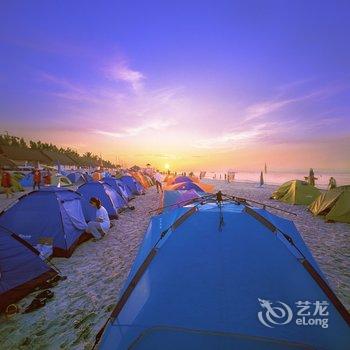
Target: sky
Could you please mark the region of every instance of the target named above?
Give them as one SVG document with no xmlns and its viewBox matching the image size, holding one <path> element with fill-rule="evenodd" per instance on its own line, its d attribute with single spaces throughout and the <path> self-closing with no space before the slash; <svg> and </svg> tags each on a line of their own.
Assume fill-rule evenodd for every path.
<svg viewBox="0 0 350 350">
<path fill-rule="evenodd" d="M 50 142 L 82 152 L 91 151 L 109 160 L 128 165 L 149 163 L 161 169 L 168 163 L 172 170 L 260 170 L 266 162 L 271 170 L 301 170 L 309 168 L 350 171 L 350 1 L 232 1 L 106 1 L 92 2 L 83 0 L 67 1 L 14 1 L 0 3 L 0 131 L 31 139 Z"/>
</svg>

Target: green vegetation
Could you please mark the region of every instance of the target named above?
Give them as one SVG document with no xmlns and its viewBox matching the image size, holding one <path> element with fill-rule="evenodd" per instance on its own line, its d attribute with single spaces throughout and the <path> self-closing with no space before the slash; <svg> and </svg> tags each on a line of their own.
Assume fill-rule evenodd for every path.
<svg viewBox="0 0 350 350">
<path fill-rule="evenodd" d="M 68 147 L 67 148 L 59 147 L 51 143 L 29 140 L 29 144 L 21 137 L 14 136 L 7 134 L 0 134 L 0 145 L 34 149 L 35 150 L 46 150 L 55 152 L 65 154 L 72 157 L 84 162 L 102 164 L 103 168 L 104 167 L 112 168 L 116 166 L 108 160 L 104 160 L 90 152 L 87 152 L 81 155 L 76 151 Z"/>
</svg>

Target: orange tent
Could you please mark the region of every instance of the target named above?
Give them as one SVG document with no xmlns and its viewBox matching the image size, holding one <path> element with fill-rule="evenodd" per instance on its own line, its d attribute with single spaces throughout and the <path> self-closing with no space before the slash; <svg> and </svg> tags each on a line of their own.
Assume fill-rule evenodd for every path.
<svg viewBox="0 0 350 350">
<path fill-rule="evenodd" d="M 134 178 L 145 188 L 149 188 L 150 186 L 150 185 L 146 178 L 140 173 L 136 172 L 133 172 L 131 173 Z"/>
</svg>

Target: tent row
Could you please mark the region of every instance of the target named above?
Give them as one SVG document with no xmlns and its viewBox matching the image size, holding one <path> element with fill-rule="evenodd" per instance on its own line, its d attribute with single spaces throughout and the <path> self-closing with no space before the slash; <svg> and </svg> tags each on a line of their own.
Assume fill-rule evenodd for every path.
<svg viewBox="0 0 350 350">
<path fill-rule="evenodd" d="M 91 197 L 98 197 L 106 209 L 111 219 L 116 218 L 121 211 L 128 207 L 128 202 L 136 196 L 141 194 L 145 191 L 135 178 L 126 175 L 118 179 L 109 177 L 97 182 L 87 182 L 78 187 L 76 192 L 64 187 L 49 186 L 28 193 L 19 198 L 13 205 L 0 214 L 0 312 L 5 311 L 8 305 L 16 302 L 49 279 L 57 275 L 57 271 L 48 266 L 44 261 L 47 256 L 70 257 L 77 245 L 89 239 L 91 235 L 86 232 L 87 222 L 96 218 L 96 210 L 89 203 Z"/>
<path fill-rule="evenodd" d="M 290 204 L 307 205 L 310 211 L 315 215 L 319 215 L 325 217 L 326 221 L 331 222 L 339 222 L 350 223 L 350 186 L 342 186 L 331 189 L 322 193 L 320 190 L 305 181 L 297 180 L 293 180 L 283 184 L 272 194 L 271 198 Z"/>
<path fill-rule="evenodd" d="M 85 183 L 78 187 L 76 192 L 67 188 L 50 186 L 26 194 L 21 197 L 9 208 L 0 214 L 0 225 L 18 234 L 29 243 L 40 250 L 41 245 L 45 242 L 52 247 L 53 256 L 69 257 L 77 245 L 90 237 L 85 232 L 88 222 L 96 218 L 96 209 L 89 204 L 91 197 L 99 198 L 106 209 L 111 219 L 116 219 L 119 213 L 125 209 L 133 196 L 141 194 L 144 188 L 131 176 L 125 176 L 120 179 L 107 178 L 103 181 Z"/>
<path fill-rule="evenodd" d="M 117 304 L 106 324 L 97 335 L 96 343 L 100 349 L 218 349 L 345 349 L 350 342 L 350 314 L 335 295 L 293 222 L 262 209 L 232 200 L 224 201 L 221 193 L 213 195 L 193 188 L 171 190 L 164 190 L 162 212 L 152 217 L 140 248 L 127 279 L 119 295 Z M 308 301 L 313 308 L 319 300 L 327 307 L 327 315 L 324 319 L 330 327 L 305 326 L 301 327 L 296 320 L 299 310 L 297 306 L 299 301 Z M 179 183 L 194 182 L 181 179 Z"/>
</svg>

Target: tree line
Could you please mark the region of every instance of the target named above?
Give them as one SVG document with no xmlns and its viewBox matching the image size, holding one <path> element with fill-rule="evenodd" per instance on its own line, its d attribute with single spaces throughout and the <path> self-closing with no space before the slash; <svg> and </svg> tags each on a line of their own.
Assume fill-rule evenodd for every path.
<svg viewBox="0 0 350 350">
<path fill-rule="evenodd" d="M 82 155 L 79 155 L 79 153 L 69 147 L 65 148 L 61 147 L 57 147 L 55 144 L 45 142 L 29 140 L 29 143 L 26 142 L 23 137 L 19 137 L 6 134 L 0 134 L 0 145 L 12 146 L 14 147 L 27 148 L 35 150 L 47 150 L 59 153 L 65 154 L 74 158 L 80 159 L 97 163 L 101 163 L 105 167 L 109 167 L 111 168 L 117 166 L 110 162 L 111 161 L 101 159 L 100 157 L 90 152 L 86 152 Z"/>
</svg>

